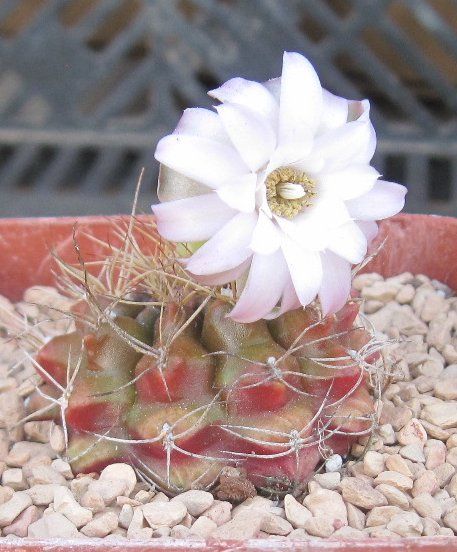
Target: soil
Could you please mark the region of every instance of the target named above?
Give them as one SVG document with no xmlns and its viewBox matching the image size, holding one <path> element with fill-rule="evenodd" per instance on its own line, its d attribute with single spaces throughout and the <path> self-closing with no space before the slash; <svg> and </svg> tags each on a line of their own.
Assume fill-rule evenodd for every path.
<svg viewBox="0 0 457 552">
<path fill-rule="evenodd" d="M 374 389 L 379 414 L 374 434 L 355 443 L 348 458 L 329 458 L 309 483 L 305 495 L 274 500 L 257 495 L 245 475 L 231 469 L 226 472 L 214 494 L 193 490 L 171 499 L 136 478 L 135 472 L 127 464 L 116 464 L 97 474 L 74 476 L 65 458 L 65 441 L 63 429 L 53 422 L 27 420 L 29 404 L 27 399 L 40 383 L 33 364 L 33 351 L 51 337 L 71 330 L 72 322 L 65 314 L 71 302 L 53 288 L 38 287 L 27 290 L 23 301 L 14 305 L 0 296 L 0 526 L 3 538 L 87 537 L 119 540 L 232 538 L 243 539 L 256 537 L 280 540 L 394 538 L 417 536 L 454 536 L 457 531 L 457 299 L 448 287 L 425 276 L 406 273 L 385 280 L 377 274 L 365 274 L 355 277 L 354 286 L 363 300 L 361 311 L 385 345 L 383 354 L 388 377 L 381 388 Z M 29 338 L 20 346 L 7 336 L 26 332 Z"/>
</svg>

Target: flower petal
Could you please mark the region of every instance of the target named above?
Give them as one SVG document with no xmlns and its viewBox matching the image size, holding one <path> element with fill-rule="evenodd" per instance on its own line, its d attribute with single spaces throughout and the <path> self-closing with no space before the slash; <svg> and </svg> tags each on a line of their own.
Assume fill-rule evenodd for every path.
<svg viewBox="0 0 457 552">
<path fill-rule="evenodd" d="M 255 205 L 257 178 L 255 174 L 246 174 L 241 176 L 232 178 L 229 183 L 223 185 L 216 190 L 216 192 L 222 201 L 232 208 L 247 213 L 254 211 Z"/>
<path fill-rule="evenodd" d="M 350 221 L 351 218 L 344 202 L 337 197 L 322 193 L 317 204 L 306 209 L 292 220 L 288 220 L 280 217 L 275 217 L 279 226 L 280 226 L 284 233 L 301 246 L 312 251 L 319 251 L 325 248 L 333 234 L 334 229 Z"/>
<path fill-rule="evenodd" d="M 356 224 L 361 230 L 364 234 L 367 240 L 368 245 L 370 245 L 377 235 L 379 230 L 378 224 L 373 221 L 357 221 Z"/>
<path fill-rule="evenodd" d="M 276 318 L 289 311 L 300 307 L 301 305 L 296 293 L 289 273 L 284 287 L 280 308 L 276 307 L 269 313 L 264 316 L 265 319 L 270 320 Z"/>
<path fill-rule="evenodd" d="M 347 122 L 348 116 L 348 101 L 344 98 L 337 96 L 322 88 L 323 98 L 323 104 L 322 117 L 319 126 L 319 131 L 324 131 L 341 126 Z"/>
<path fill-rule="evenodd" d="M 213 140 L 192 136 L 175 134 L 164 137 L 159 141 L 155 154 L 156 159 L 161 163 L 182 174 L 213 189 L 225 182 L 231 177 L 247 173 L 248 169 L 234 148 Z"/>
<path fill-rule="evenodd" d="M 236 267 L 242 263 L 252 255 L 249 245 L 257 220 L 257 213 L 239 213 L 228 222 L 187 261 L 186 266 L 187 270 L 195 275 L 206 275 L 217 274 L 231 269 Z"/>
<path fill-rule="evenodd" d="M 278 114 L 278 105 L 274 98 L 263 84 L 237 77 L 231 79 L 218 88 L 210 91 L 208 95 L 224 103 L 229 102 L 245 106 L 255 111 L 274 127 L 276 126 Z"/>
<path fill-rule="evenodd" d="M 242 293 L 235 306 L 229 316 L 237 322 L 246 323 L 253 322 L 262 318 L 269 313 L 276 305 L 281 297 L 288 274 L 287 267 L 282 252 L 278 250 L 271 255 L 263 255 L 255 254 L 253 257 L 247 281 Z"/>
<path fill-rule="evenodd" d="M 368 128 L 368 140 L 365 149 L 359 152 L 358 156 L 354 157 L 354 162 L 370 162 L 376 150 L 376 132 L 370 120 L 370 104 L 368 100 L 363 100 L 359 102 L 352 102 L 353 104 L 357 104 L 357 107 L 350 107 L 350 112 L 352 111 L 353 116 L 357 117 L 358 121 L 367 123 Z"/>
<path fill-rule="evenodd" d="M 274 149 L 276 144 L 276 137 L 271 125 L 263 119 L 251 109 L 243 106 L 230 103 L 226 103 L 216 107 L 224 126 L 239 154 L 251 171 L 255 172 L 266 164 Z"/>
<path fill-rule="evenodd" d="M 381 180 L 378 180 L 370 191 L 362 196 L 345 202 L 349 212 L 354 219 L 364 221 L 385 219 L 401 211 L 404 205 L 407 189 L 402 185 Z"/>
<path fill-rule="evenodd" d="M 241 277 L 249 268 L 252 259 L 248 259 L 242 263 L 234 268 L 217 274 L 205 275 L 206 276 L 200 275 L 195 278 L 200 284 L 211 286 L 218 286 L 233 282 Z"/>
<path fill-rule="evenodd" d="M 274 253 L 280 246 L 281 241 L 279 230 L 271 219 L 260 209 L 258 220 L 254 230 L 250 244 L 250 248 L 256 253 L 267 255 Z"/>
<path fill-rule="evenodd" d="M 159 233 L 166 239 L 179 242 L 194 242 L 208 239 L 218 231 L 234 216 L 235 212 L 219 199 L 215 193 L 202 195 L 153 205 L 152 209 L 156 219 Z"/>
<path fill-rule="evenodd" d="M 187 108 L 184 112 L 173 134 L 183 135 L 187 135 L 210 139 L 226 144 L 230 144 L 229 138 L 217 113 L 203 108 Z"/>
<path fill-rule="evenodd" d="M 373 153 L 372 148 L 374 139 L 372 135 L 372 131 L 373 127 L 369 121 L 352 121 L 316 137 L 311 155 L 311 157 L 322 157 L 325 161 L 325 167 L 328 172 L 343 168 L 351 164 L 360 163 L 369 163 Z"/>
<path fill-rule="evenodd" d="M 327 248 L 346 260 L 352 264 L 356 264 L 362 261 L 366 254 L 367 250 L 367 240 L 364 234 L 356 224 L 351 221 L 337 228 L 334 232 L 332 237 L 329 241 Z"/>
<path fill-rule="evenodd" d="M 293 241 L 284 236 L 282 242 L 282 249 L 296 293 L 302 305 L 305 306 L 315 299 L 322 282 L 322 265 L 319 253 L 307 250 L 300 247 Z"/>
<path fill-rule="evenodd" d="M 293 144 L 302 144 L 304 156 L 312 145 L 312 139 L 321 117 L 322 111 L 322 90 L 319 79 L 311 63 L 300 54 L 285 52 L 283 59 L 283 66 L 281 80 L 281 89 L 279 119 L 278 142 L 280 146 L 287 146 Z"/>
<path fill-rule="evenodd" d="M 277 77 L 275 78 L 269 79 L 269 80 L 263 83 L 263 85 L 270 93 L 273 97 L 279 106 L 281 90 L 281 77 Z"/>
<path fill-rule="evenodd" d="M 325 316 L 330 313 L 336 312 L 344 306 L 349 296 L 351 288 L 351 267 L 350 263 L 329 251 L 321 253 L 322 266 L 323 268 L 323 275 L 321 287 L 319 291 L 319 297 L 323 314 Z"/>
<path fill-rule="evenodd" d="M 322 156 L 315 155 L 311 153 L 301 158 L 297 161 L 293 161 L 291 164 L 292 167 L 302 171 L 314 178 L 316 178 L 324 169 L 325 165 L 325 161 Z"/>
<path fill-rule="evenodd" d="M 373 187 L 380 175 L 372 166 L 365 164 L 351 164 L 344 168 L 331 172 L 318 175 L 318 180 L 321 187 L 329 194 L 334 194 L 341 199 L 346 200 L 365 194 Z"/>
</svg>

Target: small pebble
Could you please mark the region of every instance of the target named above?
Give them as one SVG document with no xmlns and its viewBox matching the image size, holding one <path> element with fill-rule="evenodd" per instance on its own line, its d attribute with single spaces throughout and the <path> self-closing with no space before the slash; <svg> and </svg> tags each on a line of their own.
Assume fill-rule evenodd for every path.
<svg viewBox="0 0 457 552">
<path fill-rule="evenodd" d="M 124 486 L 125 488 L 124 493 L 127 497 L 132 493 L 135 486 L 137 482 L 137 478 L 134 470 L 131 465 L 124 463 L 114 463 L 104 468 L 100 474 L 99 481 L 120 481 L 124 482 Z"/>
<path fill-rule="evenodd" d="M 363 480 L 355 477 L 344 478 L 341 484 L 342 494 L 345 501 L 356 506 L 367 510 L 379 506 L 387 505 L 387 500 L 384 495 L 370 485 L 370 484 Z"/>
<path fill-rule="evenodd" d="M 55 490 L 61 486 L 57 484 L 38 484 L 31 487 L 26 491 L 31 498 L 34 505 L 39 506 L 48 506 L 54 500 L 54 496 Z"/>
<path fill-rule="evenodd" d="M 74 476 L 71 467 L 69 463 L 59 458 L 57 458 L 51 463 L 51 467 L 57 472 L 64 476 L 67 480 L 73 479 Z"/>
<path fill-rule="evenodd" d="M 451 531 L 457 532 L 457 506 L 453 508 L 448 512 L 447 512 L 443 519 L 445 526 L 451 529 L 453 530 Z"/>
<path fill-rule="evenodd" d="M 329 519 L 333 522 L 337 521 L 343 525 L 347 525 L 347 511 L 346 506 L 341 496 L 338 492 L 325 489 L 319 489 L 305 497 L 304 504 L 311 512 L 316 517 L 320 517 Z"/>
<path fill-rule="evenodd" d="M 65 435 L 62 427 L 58 425 L 53 425 L 52 429 L 50 434 L 49 443 L 52 449 L 53 450 L 58 453 L 62 453 L 65 449 Z"/>
<path fill-rule="evenodd" d="M 343 462 L 342 458 L 339 454 L 335 454 L 326 459 L 325 464 L 325 469 L 327 473 L 336 472 L 340 470 L 342 466 Z"/>
<path fill-rule="evenodd" d="M 70 522 L 66 517 L 59 513 L 54 512 L 44 516 L 30 525 L 28 529 L 28 537 L 37 539 L 56 538 L 73 538 L 79 535 L 78 531 L 75 525 Z"/>
<path fill-rule="evenodd" d="M 443 513 L 442 508 L 439 502 L 434 497 L 427 493 L 423 493 L 416 496 L 412 499 L 412 506 L 421 517 L 426 518 L 424 517 L 430 518 L 438 522 L 440 520 Z"/>
<path fill-rule="evenodd" d="M 399 452 L 400 456 L 404 458 L 413 462 L 420 463 L 425 463 L 425 458 L 423 450 L 423 444 L 413 443 L 414 444 L 407 445 L 400 448 Z"/>
<path fill-rule="evenodd" d="M 19 537 L 27 537 L 28 533 L 29 526 L 40 518 L 40 510 L 35 506 L 33 505 L 28 507 L 23 511 L 19 515 L 12 524 L 8 526 L 3 528 L 2 534 L 6 536 L 9 535 L 13 535 Z"/>
<path fill-rule="evenodd" d="M 309 540 L 310 536 L 308 535 L 304 529 L 295 529 L 288 535 L 287 539 L 290 540 L 300 541 Z"/>
<path fill-rule="evenodd" d="M 368 514 L 366 518 L 366 527 L 385 526 L 395 515 L 400 514 L 402 510 L 397 506 L 390 505 L 386 506 L 377 507 L 373 508 Z"/>
<path fill-rule="evenodd" d="M 425 470 L 414 482 L 413 487 L 411 491 L 412 496 L 414 497 L 420 494 L 427 493 L 434 495 L 438 491 L 439 487 L 438 481 L 436 476 L 434 472 L 430 470 Z"/>
<path fill-rule="evenodd" d="M 447 449 L 445 444 L 442 441 L 434 439 L 429 439 L 426 444 L 424 452 L 426 458 L 426 462 L 425 464 L 427 469 L 433 469 L 438 467 L 444 464 L 446 460 L 446 453 Z"/>
<path fill-rule="evenodd" d="M 332 520 L 326 517 L 314 517 L 307 520 L 306 524 L 305 529 L 310 535 L 323 538 L 330 537 L 335 532 L 335 528 Z"/>
<path fill-rule="evenodd" d="M 385 471 L 380 474 L 375 478 L 374 482 L 375 486 L 382 484 L 387 484 L 396 487 L 400 490 L 409 490 L 413 488 L 413 482 L 411 478 L 404 475 L 400 473 L 393 471 Z"/>
<path fill-rule="evenodd" d="M 348 526 L 344 526 L 336 530 L 333 534 L 332 539 L 354 540 L 358 540 L 366 538 L 366 536 L 363 531 L 359 530 L 353 528 Z"/>
<path fill-rule="evenodd" d="M 455 467 L 447 463 L 444 463 L 432 469 L 436 477 L 438 485 L 442 488 L 446 486 L 451 480 L 455 473 Z"/>
<path fill-rule="evenodd" d="M 27 489 L 28 485 L 23 473 L 22 469 L 18 468 L 11 468 L 5 470 L 2 475 L 2 485 L 10 487 L 17 491 Z"/>
<path fill-rule="evenodd" d="M 244 540 L 257 537 L 263 522 L 264 515 L 265 514 L 254 509 L 252 509 L 243 515 L 237 516 L 233 519 L 215 529 L 211 534 L 211 538 L 223 540 Z"/>
<path fill-rule="evenodd" d="M 122 479 L 115 479 L 111 480 L 104 478 L 106 479 L 102 479 L 94 480 L 89 484 L 88 488 L 87 493 L 100 496 L 105 504 L 105 505 L 109 505 L 113 503 L 119 495 L 123 495 L 126 491 L 126 481 Z"/>
<path fill-rule="evenodd" d="M 52 484 L 65 485 L 66 481 L 65 477 L 60 473 L 55 470 L 50 466 L 46 465 L 37 465 L 31 469 L 31 476 L 27 479 L 30 486 L 41 484 Z"/>
<path fill-rule="evenodd" d="M 289 534 L 293 530 L 293 526 L 289 521 L 278 515 L 271 513 L 265 513 L 260 529 L 264 532 L 270 534 L 284 536 Z"/>
<path fill-rule="evenodd" d="M 20 491 L 14 493 L 10 499 L 6 502 L 0 505 L 0 527 L 4 527 L 10 525 L 16 519 L 19 514 L 27 508 L 32 505 L 32 500 L 28 494 L 24 491 Z"/>
<path fill-rule="evenodd" d="M 50 439 L 51 433 L 55 422 L 49 421 L 32 421 L 24 423 L 24 431 L 28 438 L 31 440 L 42 443 L 48 443 Z"/>
<path fill-rule="evenodd" d="M 314 479 L 322 488 L 330 490 L 335 490 L 339 485 L 341 481 L 341 473 L 337 471 L 335 472 L 321 473 L 314 475 Z"/>
<path fill-rule="evenodd" d="M 385 463 L 387 470 L 397 472 L 407 477 L 412 478 L 413 474 L 407 461 L 399 454 L 393 454 L 386 458 Z"/>
<path fill-rule="evenodd" d="M 361 530 L 365 528 L 366 519 L 366 515 L 358 508 L 352 504 L 348 503 L 347 504 L 348 524 L 353 528 Z"/>
<path fill-rule="evenodd" d="M 189 514 L 193 516 L 198 516 L 200 515 L 211 507 L 214 501 L 214 498 L 212 494 L 208 492 L 200 490 L 189 490 L 173 498 L 171 502 L 175 501 L 179 501 L 183 503 L 186 507 Z"/>
<path fill-rule="evenodd" d="M 190 534 L 195 535 L 204 539 L 208 538 L 211 534 L 218 526 L 214 521 L 207 517 L 202 515 L 196 520 L 190 529 Z"/>
<path fill-rule="evenodd" d="M 173 526 L 178 524 L 183 520 L 187 513 L 187 509 L 183 502 L 179 501 L 172 501 L 168 502 L 152 502 L 142 506 L 142 511 L 145 518 L 151 528 L 155 529 L 161 526 L 173 527 Z"/>
<path fill-rule="evenodd" d="M 402 445 L 418 444 L 423 446 L 427 440 L 427 434 L 420 421 L 414 418 L 410 419 L 406 425 L 398 432 L 397 437 L 398 442 Z"/>
<path fill-rule="evenodd" d="M 85 526 L 81 528 L 81 533 L 88 537 L 105 537 L 115 529 L 118 527 L 118 517 L 114 512 L 108 511 L 107 512 L 98 514 L 90 521 Z"/>
<path fill-rule="evenodd" d="M 393 516 L 393 517 L 386 526 L 387 529 L 403 537 L 408 537 L 421 536 L 423 529 L 423 524 L 419 516 L 414 512 L 403 512 Z"/>
<path fill-rule="evenodd" d="M 382 454 L 375 451 L 368 451 L 365 455 L 363 461 L 363 468 L 366 475 L 371 477 L 375 477 L 384 470 L 385 466 L 384 458 Z"/>
<path fill-rule="evenodd" d="M 63 486 L 58 486 L 54 491 L 53 507 L 54 511 L 62 514 L 74 524 L 78 528 L 79 528 L 91 521 L 93 516 L 92 511 L 81 506 L 76 500 L 74 496 L 68 488 Z"/>
<path fill-rule="evenodd" d="M 294 528 L 298 528 L 305 529 L 305 523 L 308 519 L 312 517 L 312 513 L 304 506 L 297 501 L 292 495 L 289 494 L 285 496 L 284 501 L 285 512 L 287 520 L 291 523 Z"/>
<path fill-rule="evenodd" d="M 232 504 L 228 502 L 215 500 L 212 505 L 209 509 L 205 511 L 205 516 L 212 520 L 219 526 L 230 521 L 231 517 Z"/>
</svg>

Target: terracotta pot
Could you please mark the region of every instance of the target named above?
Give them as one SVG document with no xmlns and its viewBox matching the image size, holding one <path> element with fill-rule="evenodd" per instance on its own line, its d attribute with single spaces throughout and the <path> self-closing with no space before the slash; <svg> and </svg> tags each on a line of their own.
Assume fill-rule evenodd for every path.
<svg viewBox="0 0 457 552">
<path fill-rule="evenodd" d="M 83 217 L 79 218 L 5 219 L 0 222 L 0 293 L 14 300 L 20 299 L 24 289 L 35 284 L 53 284 L 51 248 L 56 248 L 59 254 L 73 262 L 76 258 L 73 248 L 73 236 L 77 221 L 77 232 L 82 254 L 85 260 L 95 259 L 100 253 L 100 247 L 88 238 L 87 234 L 113 242 L 113 221 L 120 221 L 119 217 Z M 377 271 L 388 277 L 406 271 L 425 274 L 457 289 L 457 219 L 424 215 L 407 215 L 403 214 L 381 224 L 381 231 L 376 244 L 386 239 L 384 246 L 375 259 L 366 266 L 365 271 Z M 257 552 L 262 550 L 313 551 L 326 550 L 330 551 L 375 550 L 395 551 L 401 549 L 427 552 L 442 551 L 457 548 L 457 537 L 445 538 L 423 538 L 418 539 L 349 541 L 282 542 L 255 540 L 239 543 L 218 542 L 166 543 L 152 541 L 144 542 L 93 542 L 85 539 L 49 541 L 0 540 L 0 550 L 9 550 L 17 552 L 39 552 L 53 548 L 53 552 L 67 551 L 71 548 L 86 552 L 131 550 L 135 552 L 183 551 L 191 549 L 196 551 L 215 552 L 231 550 Z"/>
</svg>

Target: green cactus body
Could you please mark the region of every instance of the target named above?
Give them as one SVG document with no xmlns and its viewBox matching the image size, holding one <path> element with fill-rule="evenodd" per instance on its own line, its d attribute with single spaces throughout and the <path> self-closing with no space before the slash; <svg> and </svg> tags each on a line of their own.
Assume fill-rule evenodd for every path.
<svg viewBox="0 0 457 552">
<path fill-rule="evenodd" d="M 227 317 L 231 305 L 212 298 L 200 312 L 171 303 L 161 310 L 147 306 L 131 308 L 121 305 L 111 308 L 109 321 L 100 322 L 95 330 L 79 324 L 76 332 L 54 338 L 39 351 L 37 359 L 47 386 L 65 389 L 68 395 L 68 404 L 64 412 L 53 411 L 53 416 L 62 415 L 69 433 L 68 455 L 76 471 L 91 472 L 120 459 L 134 463 L 147 477 L 171 494 L 191 488 L 208 488 L 216 481 L 221 467 L 232 464 L 243 466 L 256 486 L 290 491 L 303 485 L 325 453 L 346 453 L 356 434 L 370 430 L 373 407 L 362 363 L 348 358 L 348 352 L 361 355 L 370 338 L 366 330 L 354 328 L 358 307 L 351 302 L 338 314 L 321 320 L 317 309 L 310 307 L 285 314 L 269 322 L 263 320 L 250 324 L 239 324 Z M 79 313 L 85 306 L 78 305 Z"/>
</svg>

